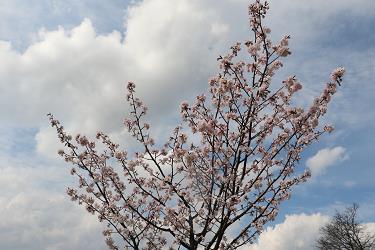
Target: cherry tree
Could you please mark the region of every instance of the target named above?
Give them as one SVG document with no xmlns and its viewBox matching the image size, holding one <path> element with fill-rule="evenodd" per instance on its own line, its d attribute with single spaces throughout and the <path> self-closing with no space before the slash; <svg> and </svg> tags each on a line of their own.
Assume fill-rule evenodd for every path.
<svg viewBox="0 0 375 250">
<path fill-rule="evenodd" d="M 97 133 L 96 142 L 80 134 L 73 139 L 53 116 L 49 115 L 50 121 L 66 149 L 58 152 L 72 167 L 71 174 L 78 178 L 79 184 L 77 188 L 68 188 L 67 192 L 71 199 L 86 207 L 88 212 L 97 215 L 100 221 L 107 223 L 108 227 L 103 232 L 109 249 L 235 249 L 252 243 L 262 231 L 265 224 L 276 217 L 281 203 L 290 198 L 292 187 L 306 181 L 310 176 L 309 171 L 297 168 L 302 151 L 326 132 L 332 132 L 333 126 L 319 124 L 320 118 L 326 113 L 328 103 L 342 81 L 344 68 L 335 69 L 321 95 L 316 98 L 308 109 L 293 105 L 292 96 L 303 87 L 295 76 L 290 76 L 278 85 L 272 82 L 273 76 L 283 65 L 281 59 L 291 54 L 288 43 L 290 37 L 286 36 L 274 45 L 269 38 L 270 29 L 263 24 L 269 6 L 267 2 L 257 0 L 249 6 L 250 27 L 253 34 L 253 39 L 232 46 L 229 54 L 218 58 L 220 72 L 210 80 L 208 93 L 197 96 L 194 104 L 182 103 L 180 108 L 182 119 L 181 124 L 176 127 L 166 143 L 156 142 L 150 133 L 150 126 L 145 120 L 147 109 L 135 93 L 135 83 L 129 82 L 127 86 L 127 99 L 131 108 L 130 116 L 124 123 L 130 133 L 143 148 L 131 156 L 102 132 Z"/>
</svg>

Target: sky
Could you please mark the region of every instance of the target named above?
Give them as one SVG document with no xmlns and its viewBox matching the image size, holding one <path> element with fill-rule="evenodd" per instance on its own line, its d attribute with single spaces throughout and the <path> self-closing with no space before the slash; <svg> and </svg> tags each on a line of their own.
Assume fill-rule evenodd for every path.
<svg viewBox="0 0 375 250">
<path fill-rule="evenodd" d="M 60 148 L 54 131 L 50 128 L 46 114 L 51 112 L 61 121 L 69 132 L 92 135 L 99 130 L 106 132 L 114 139 L 125 144 L 129 139 L 121 123 L 128 112 L 125 99 L 125 82 L 136 81 L 138 94 L 150 108 L 149 117 L 156 138 L 166 139 L 171 128 L 178 122 L 179 102 L 192 99 L 207 89 L 207 80 L 218 72 L 216 58 L 226 53 L 232 44 L 250 37 L 247 15 L 248 0 L 113 0 L 109 1 L 89 0 L 0 0 L 0 190 L 0 249 L 104 249 L 104 239 L 101 234 L 102 225 L 65 195 L 66 186 L 75 185 L 68 168 L 55 152 Z M 330 105 L 325 121 L 333 123 L 337 129 L 331 134 L 325 136 L 303 153 L 299 168 L 309 168 L 313 174 L 309 182 L 294 188 L 291 199 L 285 202 L 278 217 L 259 238 L 258 243 L 248 248 L 253 250 L 266 249 L 312 249 L 319 230 L 335 211 L 356 202 L 360 206 L 359 219 L 375 232 L 375 169 L 373 157 L 375 153 L 375 111 L 374 106 L 375 86 L 373 82 L 375 65 L 375 0 L 298 0 L 271 0 L 266 23 L 271 28 L 274 41 L 290 33 L 292 55 L 283 62 L 285 66 L 276 77 L 280 81 L 290 75 L 296 75 L 305 86 L 295 101 L 301 105 L 307 105 L 323 88 L 332 70 L 340 65 L 347 69 L 343 84 Z"/>
</svg>

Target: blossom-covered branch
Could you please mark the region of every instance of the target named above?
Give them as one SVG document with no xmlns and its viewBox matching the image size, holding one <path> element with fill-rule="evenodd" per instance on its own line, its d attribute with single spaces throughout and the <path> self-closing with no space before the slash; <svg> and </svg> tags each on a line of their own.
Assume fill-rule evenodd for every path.
<svg viewBox="0 0 375 250">
<path fill-rule="evenodd" d="M 58 153 L 74 166 L 70 172 L 79 179 L 79 188 L 68 188 L 70 198 L 84 205 L 89 212 L 98 215 L 99 220 L 109 223 L 104 233 L 108 246 L 112 249 L 126 248 L 137 249 L 182 249 L 234 249 L 253 242 L 266 224 L 277 216 L 280 203 L 290 197 L 291 187 L 307 180 L 311 173 L 297 169 L 302 151 L 324 133 L 333 131 L 333 127 L 329 125 L 319 125 L 320 118 L 326 113 L 328 104 L 337 87 L 341 85 L 344 69 L 340 68 L 335 70 L 321 95 L 316 98 L 308 109 L 292 105 L 292 96 L 303 87 L 296 76 L 290 76 L 279 85 L 272 83 L 273 76 L 283 65 L 281 59 L 291 54 L 288 44 L 289 36 L 284 37 L 274 45 L 269 38 L 270 29 L 262 23 L 269 8 L 268 3 L 258 0 L 249 6 L 250 26 L 254 36 L 251 40 L 235 44 L 228 55 L 219 57 L 220 73 L 209 80 L 209 93 L 197 96 L 195 103 L 181 102 L 182 124 L 175 128 L 170 138 L 164 145 L 156 142 L 149 133 L 150 125 L 144 121 L 147 110 L 142 101 L 135 96 L 135 84 L 130 82 L 127 87 L 128 92 L 127 99 L 131 107 L 130 118 L 125 120 L 125 126 L 144 148 L 132 158 L 106 135 L 102 133 L 97 133 L 97 140 L 107 148 L 103 151 L 97 150 L 95 142 L 78 134 L 74 141 L 53 116 L 49 115 L 52 126 L 57 128 L 59 139 L 69 149 Z M 245 57 L 248 61 L 239 60 Z"/>
</svg>

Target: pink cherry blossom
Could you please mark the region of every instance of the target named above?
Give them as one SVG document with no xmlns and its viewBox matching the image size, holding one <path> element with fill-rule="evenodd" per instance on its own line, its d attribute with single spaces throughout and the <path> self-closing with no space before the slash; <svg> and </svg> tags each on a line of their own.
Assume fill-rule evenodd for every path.
<svg viewBox="0 0 375 250">
<path fill-rule="evenodd" d="M 268 222 L 276 218 L 281 203 L 291 197 L 291 188 L 307 180 L 312 174 L 308 171 L 298 171 L 302 151 L 325 133 L 334 131 L 331 125 L 320 125 L 322 116 L 327 112 L 328 105 L 341 83 L 345 71 L 342 67 L 332 71 L 331 80 L 307 109 L 293 105 L 293 95 L 303 87 L 295 75 L 288 77 L 281 83 L 275 83 L 273 77 L 283 65 L 282 58 L 291 54 L 289 46 L 289 35 L 274 45 L 268 36 L 272 30 L 262 25 L 270 5 L 266 2 L 256 0 L 249 8 L 250 28 L 254 34 L 252 39 L 232 46 L 229 53 L 218 58 L 220 72 L 210 79 L 207 93 L 198 95 L 194 103 L 182 102 L 180 106 L 182 121 L 172 132 L 168 141 L 162 142 L 155 140 L 150 133 L 150 126 L 145 120 L 148 109 L 136 95 L 136 84 L 128 82 L 126 98 L 131 108 L 130 116 L 123 122 L 126 128 L 142 147 L 141 151 L 129 154 L 102 132 L 97 133 L 96 142 L 85 136 L 77 135 L 74 140 L 53 116 L 49 115 L 50 123 L 57 131 L 57 136 L 66 149 L 58 152 L 72 167 L 70 173 L 78 179 L 77 188 L 68 188 L 67 193 L 71 200 L 83 205 L 89 213 L 96 215 L 101 222 L 106 222 L 107 228 L 102 232 L 109 249 L 235 249 L 254 241 Z M 245 53 L 239 56 L 241 49 Z"/>
</svg>

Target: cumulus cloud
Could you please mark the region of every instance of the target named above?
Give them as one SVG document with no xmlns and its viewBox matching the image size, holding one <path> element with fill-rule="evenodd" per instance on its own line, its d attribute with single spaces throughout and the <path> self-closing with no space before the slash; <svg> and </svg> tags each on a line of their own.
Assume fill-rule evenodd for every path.
<svg viewBox="0 0 375 250">
<path fill-rule="evenodd" d="M 370 234 L 375 234 L 375 223 L 373 222 L 371 223 L 366 223 L 364 224 L 365 228 L 365 231 Z"/>
<path fill-rule="evenodd" d="M 297 214 L 287 215 L 283 222 L 274 226 L 269 227 L 260 235 L 256 244 L 242 249 L 245 250 L 265 250 L 263 249 L 272 250 L 311 250 L 315 249 L 315 243 L 320 233 L 319 229 L 327 223 L 329 222 L 330 217 L 319 213 L 310 215 L 304 214 Z M 364 225 L 368 233 L 375 233 L 375 223 L 365 223 Z"/>
<path fill-rule="evenodd" d="M 145 0 L 131 5 L 126 12 L 125 32 L 115 31 L 109 34 L 99 34 L 89 19 L 85 19 L 81 24 L 71 29 L 61 27 L 52 31 L 41 29 L 35 41 L 22 52 L 16 51 L 10 42 L 0 41 L 0 104 L 3 122 L 11 126 L 30 126 L 38 128 L 37 140 L 39 153 L 54 154 L 56 150 L 56 141 L 51 139 L 52 131 L 48 129 L 45 114 L 52 112 L 63 121 L 66 128 L 71 132 L 84 131 L 89 134 L 102 130 L 111 133 L 116 137 L 122 137 L 122 121 L 127 112 L 124 94 L 124 83 L 129 80 L 136 81 L 138 94 L 150 108 L 150 119 L 159 123 L 153 130 L 158 134 L 167 134 L 169 125 L 176 122 L 179 101 L 191 98 L 206 88 L 207 79 L 216 73 L 216 56 L 225 53 L 232 43 L 247 38 L 249 34 L 246 11 L 247 1 L 230 1 L 226 3 L 211 0 L 201 1 L 180 0 L 171 2 L 166 0 Z M 279 38 L 285 32 L 290 31 L 298 35 L 296 44 L 305 44 L 299 37 L 313 42 L 312 36 L 320 37 L 316 29 L 312 32 L 317 21 L 330 18 L 335 10 L 328 8 L 318 9 L 324 1 L 315 2 L 293 3 L 295 14 L 289 16 L 291 2 L 288 0 L 273 3 L 270 17 L 268 21 L 275 32 L 275 37 Z M 352 13 L 364 13 L 369 3 L 362 1 L 353 7 L 345 1 L 337 5 L 340 10 L 350 9 Z M 297 18 L 311 8 L 316 10 L 308 22 L 303 18 Z M 295 18 L 304 22 L 294 22 Z"/>
<path fill-rule="evenodd" d="M 64 194 L 63 187 L 69 183 L 66 178 L 65 168 L 51 167 L 41 164 L 36 165 L 3 156 L 0 156 L 0 188 L 2 191 L 0 198 L 0 249 L 29 249 L 33 250 L 46 249 L 55 250 L 72 249 L 105 249 L 104 239 L 100 236 L 102 227 L 94 216 L 89 214 L 76 204 L 71 203 Z"/>
<path fill-rule="evenodd" d="M 257 244 L 253 245 L 246 249 L 251 250 L 265 250 L 263 249 L 272 250 L 310 250 L 314 249 L 314 243 L 319 234 L 319 228 L 329 221 L 329 217 L 321 214 L 314 214 L 310 215 L 302 214 L 296 215 L 287 215 L 284 222 L 276 225 L 272 227 L 268 227 L 259 237 Z"/>
<path fill-rule="evenodd" d="M 313 157 L 309 158 L 306 162 L 307 167 L 311 170 L 313 176 L 320 175 L 318 174 L 324 173 L 324 172 L 327 168 L 345 160 L 349 158 L 346 152 L 346 149 L 340 146 L 336 146 L 338 147 L 330 148 L 325 148 L 318 151 Z"/>
<path fill-rule="evenodd" d="M 100 129 L 108 132 L 121 133 L 123 116 L 127 113 L 125 99 L 125 81 L 130 80 L 137 82 L 137 92 L 151 108 L 150 114 L 155 114 L 151 119 L 166 115 L 165 122 L 170 113 L 177 115 L 179 102 L 186 98 L 182 93 L 186 94 L 205 88 L 209 76 L 216 66 L 215 59 L 228 31 L 228 27 L 221 20 L 216 11 L 203 7 L 205 3 L 184 0 L 173 2 L 162 0 L 146 1 L 128 8 L 125 37 L 117 31 L 104 35 L 97 34 L 90 20 L 86 19 L 78 26 L 70 30 L 61 27 L 54 31 L 40 30 L 38 42 L 33 43 L 22 53 L 14 50 L 9 42 L 0 41 L 0 83 L 2 90 L 0 96 L 1 112 L 5 122 L 12 126 L 22 124 L 41 128 L 37 138 L 39 150 L 49 149 L 54 144 L 47 139 L 51 133 L 46 128 L 46 114 L 52 112 L 62 119 L 67 129 L 75 132 L 79 130 L 93 133 Z"/>
</svg>

